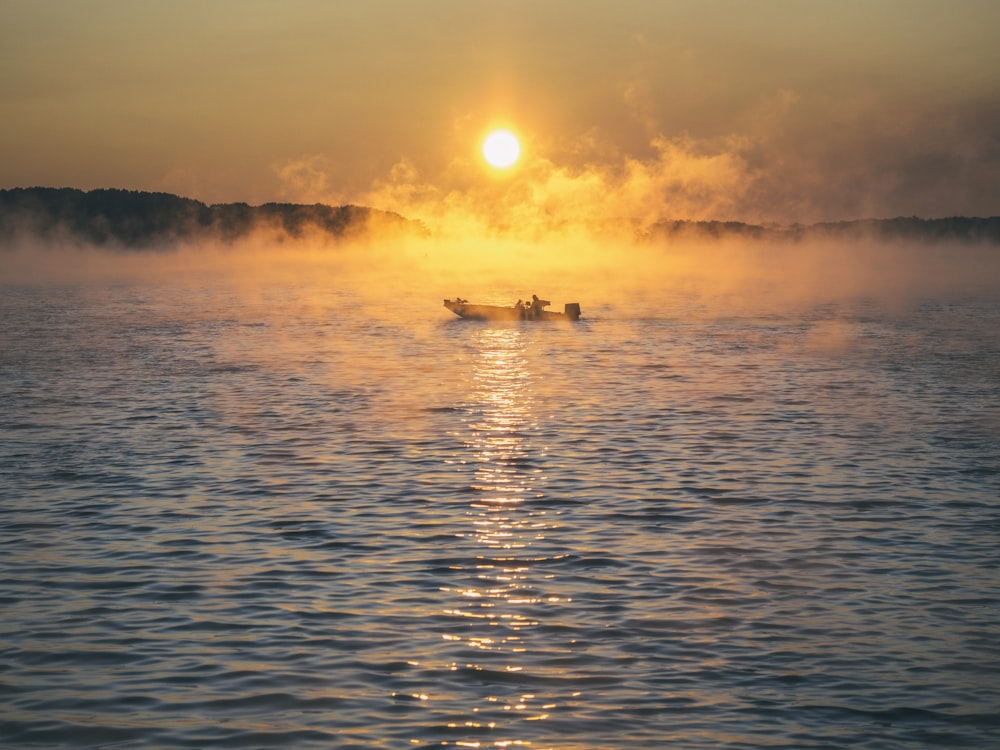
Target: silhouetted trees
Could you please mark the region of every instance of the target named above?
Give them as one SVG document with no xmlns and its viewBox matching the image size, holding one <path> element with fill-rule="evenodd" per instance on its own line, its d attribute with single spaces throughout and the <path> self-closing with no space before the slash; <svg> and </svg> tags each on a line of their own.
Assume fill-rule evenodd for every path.
<svg viewBox="0 0 1000 750">
<path fill-rule="evenodd" d="M 821 238 L 851 240 L 872 239 L 883 241 L 950 241 L 1000 244 L 1000 217 L 953 217 L 937 219 L 923 219 L 916 217 L 900 217 L 888 219 L 874 219 L 819 223 L 811 225 L 757 225 L 738 222 L 700 221 L 665 221 L 654 224 L 643 235 L 643 239 L 650 241 L 677 239 L 717 239 L 725 237 L 758 240 L 802 241 Z"/>
<path fill-rule="evenodd" d="M 428 232 L 420 222 L 408 220 L 398 214 L 352 205 L 339 206 L 268 203 L 259 206 L 237 203 L 209 205 L 167 193 L 103 189 L 86 192 L 77 189 L 36 187 L 0 190 L 0 242 L 19 234 L 125 248 L 154 248 L 203 239 L 233 242 L 259 231 L 271 232 L 272 237 L 296 239 L 316 235 L 336 240 L 359 236 L 369 231 L 424 235 Z M 661 221 L 637 233 L 647 243 L 697 239 L 714 240 L 729 238 L 753 241 L 805 241 L 810 239 L 940 241 L 974 242 L 1000 244 L 1000 218 L 955 217 L 935 219 L 902 217 L 798 225 L 761 225 L 730 221 Z"/>
<path fill-rule="evenodd" d="M 885 240 L 955 241 L 1000 243 L 1000 217 L 979 218 L 975 217 L 952 217 L 936 219 L 922 219 L 914 216 L 885 219 L 877 219 L 818 224 L 811 228 L 813 233 L 820 233 L 836 236 L 865 236 Z"/>
<path fill-rule="evenodd" d="M 108 189 L 85 191 L 75 189 L 34 187 L 0 190 L 0 241 L 21 233 L 48 239 L 59 238 L 90 244 L 140 248 L 169 246 L 177 242 L 210 239 L 232 242 L 260 230 L 276 232 L 278 237 L 301 238 L 313 232 L 336 239 L 363 234 L 367 230 L 424 233 L 423 226 L 393 213 L 362 207 L 270 203 L 257 207 L 242 203 L 210 205 L 172 194 Z"/>
</svg>

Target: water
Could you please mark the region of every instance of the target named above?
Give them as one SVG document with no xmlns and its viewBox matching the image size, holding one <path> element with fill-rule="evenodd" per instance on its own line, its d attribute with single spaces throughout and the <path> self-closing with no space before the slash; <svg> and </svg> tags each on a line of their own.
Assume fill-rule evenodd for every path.
<svg viewBox="0 0 1000 750">
<path fill-rule="evenodd" d="M 1000 747 L 1000 301 L 988 298 L 923 299 L 900 309 L 863 300 L 717 313 L 697 295 L 631 306 L 581 300 L 586 318 L 577 325 L 487 324 L 458 321 L 434 299 L 411 298 L 397 317 L 372 313 L 349 289 L 283 280 L 254 288 L 190 282 L 7 286 L 0 302 L 0 488 L 0 744 L 5 747 L 586 748 L 901 748 Z"/>
</svg>

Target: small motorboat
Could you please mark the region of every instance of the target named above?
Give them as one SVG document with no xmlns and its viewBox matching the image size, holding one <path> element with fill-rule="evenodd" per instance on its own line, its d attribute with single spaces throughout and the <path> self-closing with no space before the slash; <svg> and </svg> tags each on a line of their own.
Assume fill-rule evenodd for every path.
<svg viewBox="0 0 1000 750">
<path fill-rule="evenodd" d="M 549 301 L 540 299 L 533 294 L 531 302 L 518 301 L 511 307 L 493 305 L 473 304 L 462 298 L 444 299 L 444 306 L 462 318 L 477 320 L 498 320 L 515 321 L 519 320 L 566 321 L 577 321 L 581 314 L 579 303 L 566 303 L 562 313 L 543 309 L 551 304 Z"/>
</svg>

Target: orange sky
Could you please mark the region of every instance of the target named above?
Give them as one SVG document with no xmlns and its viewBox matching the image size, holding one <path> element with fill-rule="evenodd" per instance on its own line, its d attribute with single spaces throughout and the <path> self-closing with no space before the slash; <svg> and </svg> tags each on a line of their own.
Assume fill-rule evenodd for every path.
<svg viewBox="0 0 1000 750">
<path fill-rule="evenodd" d="M 522 213 L 560 218 L 709 218 L 784 222 L 901 215 L 1000 215 L 1000 5 L 993 0 L 842 2 L 651 2 L 644 0 L 475 3 L 464 0 L 375 0 L 369 4 L 312 0 L 222 2 L 101 0 L 4 0 L 0 10 L 0 186 L 114 187 L 168 191 L 210 202 L 250 201 L 354 202 L 426 217 L 449 209 L 486 217 L 500 205 L 510 220 Z M 499 178 L 485 167 L 477 149 L 493 125 L 507 125 L 521 136 L 524 158 L 512 173 Z"/>
</svg>

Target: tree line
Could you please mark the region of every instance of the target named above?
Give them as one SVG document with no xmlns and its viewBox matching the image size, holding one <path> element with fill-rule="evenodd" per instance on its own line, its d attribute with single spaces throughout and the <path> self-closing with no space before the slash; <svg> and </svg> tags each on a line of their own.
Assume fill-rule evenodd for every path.
<svg viewBox="0 0 1000 750">
<path fill-rule="evenodd" d="M 232 242 L 261 230 L 271 230 L 281 237 L 298 238 L 317 232 L 334 239 L 358 236 L 370 230 L 421 234 L 425 231 L 422 225 L 394 213 L 352 205 L 339 206 L 274 203 L 252 206 L 245 203 L 208 204 L 168 193 L 105 189 L 86 191 L 69 188 L 32 187 L 0 190 L 0 240 L 23 234 L 44 238 L 63 238 L 100 246 L 114 245 L 129 248 L 151 248 L 187 241 L 210 239 Z"/>
<path fill-rule="evenodd" d="M 739 222 L 707 221 L 666 221 L 656 223 L 643 233 L 643 238 L 650 241 L 677 239 L 716 238 L 735 238 L 761 240 L 803 241 L 813 239 L 873 239 L 883 241 L 917 241 L 926 242 L 949 241 L 1000 244 L 1000 217 L 967 217 L 961 216 L 932 219 L 925 219 L 912 216 L 883 219 L 868 219 L 810 224 L 774 225 L 761 225 Z"/>
<path fill-rule="evenodd" d="M 332 206 L 322 204 L 266 203 L 255 207 L 244 203 L 208 204 L 168 193 L 105 189 L 86 191 L 70 188 L 31 187 L 0 190 L 0 242 L 22 234 L 48 239 L 62 239 L 95 245 L 128 248 L 156 248 L 182 242 L 208 239 L 233 242 L 261 230 L 273 232 L 280 238 L 300 238 L 316 233 L 335 240 L 361 236 L 370 231 L 427 236 L 424 225 L 394 213 L 354 205 Z M 762 225 L 733 221 L 661 221 L 637 231 L 640 239 L 650 242 L 669 242 L 673 240 L 733 238 L 770 241 L 801 241 L 818 238 L 974 242 L 1000 244 L 1000 217 L 957 217 L 924 219 L 914 216 L 821 223 L 806 225 Z"/>
</svg>

